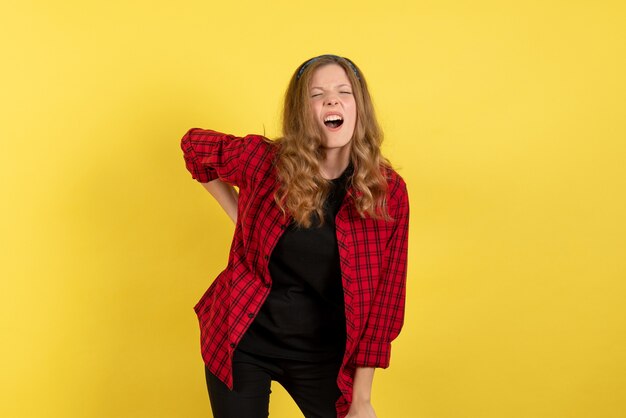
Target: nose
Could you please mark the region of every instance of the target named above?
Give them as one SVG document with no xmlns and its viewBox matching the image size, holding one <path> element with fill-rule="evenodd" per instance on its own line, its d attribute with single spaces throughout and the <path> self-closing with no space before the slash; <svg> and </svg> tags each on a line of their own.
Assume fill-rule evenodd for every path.
<svg viewBox="0 0 626 418">
<path fill-rule="evenodd" d="M 326 98 L 325 103 L 327 105 L 334 105 L 338 104 L 338 98 L 334 95 L 333 95 Z"/>
</svg>

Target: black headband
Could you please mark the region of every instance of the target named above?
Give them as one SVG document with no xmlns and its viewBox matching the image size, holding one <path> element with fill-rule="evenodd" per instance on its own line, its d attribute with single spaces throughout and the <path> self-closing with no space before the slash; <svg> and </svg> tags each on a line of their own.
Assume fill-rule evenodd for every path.
<svg viewBox="0 0 626 418">
<path fill-rule="evenodd" d="M 357 70 L 355 66 L 349 59 L 335 55 L 329 54 L 324 54 L 326 55 L 322 55 L 312 58 L 303 64 L 297 74 L 296 79 L 297 80 L 299 79 L 306 68 L 307 67 L 313 62 L 321 58 L 326 57 L 330 57 L 334 58 L 343 59 L 348 62 L 358 80 L 360 77 Z"/>
</svg>

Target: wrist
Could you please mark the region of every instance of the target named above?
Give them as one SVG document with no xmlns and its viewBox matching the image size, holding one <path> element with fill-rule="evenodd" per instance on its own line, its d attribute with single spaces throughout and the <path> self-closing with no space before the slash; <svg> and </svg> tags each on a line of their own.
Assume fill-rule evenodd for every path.
<svg viewBox="0 0 626 418">
<path fill-rule="evenodd" d="M 360 405 L 363 404 L 367 404 L 371 403 L 371 398 L 370 394 L 367 394 L 353 393 L 352 402 L 352 404 Z"/>
<path fill-rule="evenodd" d="M 353 402 L 366 404 L 370 402 L 371 396 L 372 386 L 375 368 L 371 367 L 357 367 L 355 373 L 353 386 L 352 399 Z"/>
</svg>

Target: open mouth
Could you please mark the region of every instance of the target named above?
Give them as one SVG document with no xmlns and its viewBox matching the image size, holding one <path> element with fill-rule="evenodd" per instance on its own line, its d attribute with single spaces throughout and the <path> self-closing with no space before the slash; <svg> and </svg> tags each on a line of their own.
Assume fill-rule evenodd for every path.
<svg viewBox="0 0 626 418">
<path fill-rule="evenodd" d="M 324 121 L 324 124 L 328 127 L 332 129 L 335 129 L 339 127 L 343 124 L 343 119 L 341 116 L 337 115 L 331 115 L 327 117 L 326 117 Z"/>
</svg>

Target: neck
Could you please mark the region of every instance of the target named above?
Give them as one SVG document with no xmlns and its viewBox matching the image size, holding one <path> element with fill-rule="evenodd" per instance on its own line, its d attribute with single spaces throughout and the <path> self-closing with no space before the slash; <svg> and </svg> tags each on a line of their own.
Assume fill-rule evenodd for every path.
<svg viewBox="0 0 626 418">
<path fill-rule="evenodd" d="M 320 162 L 320 172 L 323 178 L 328 179 L 333 179 L 337 178 L 342 174 L 349 164 L 350 160 L 349 147 L 343 147 L 338 149 L 330 149 L 326 150 L 325 159 Z"/>
</svg>

